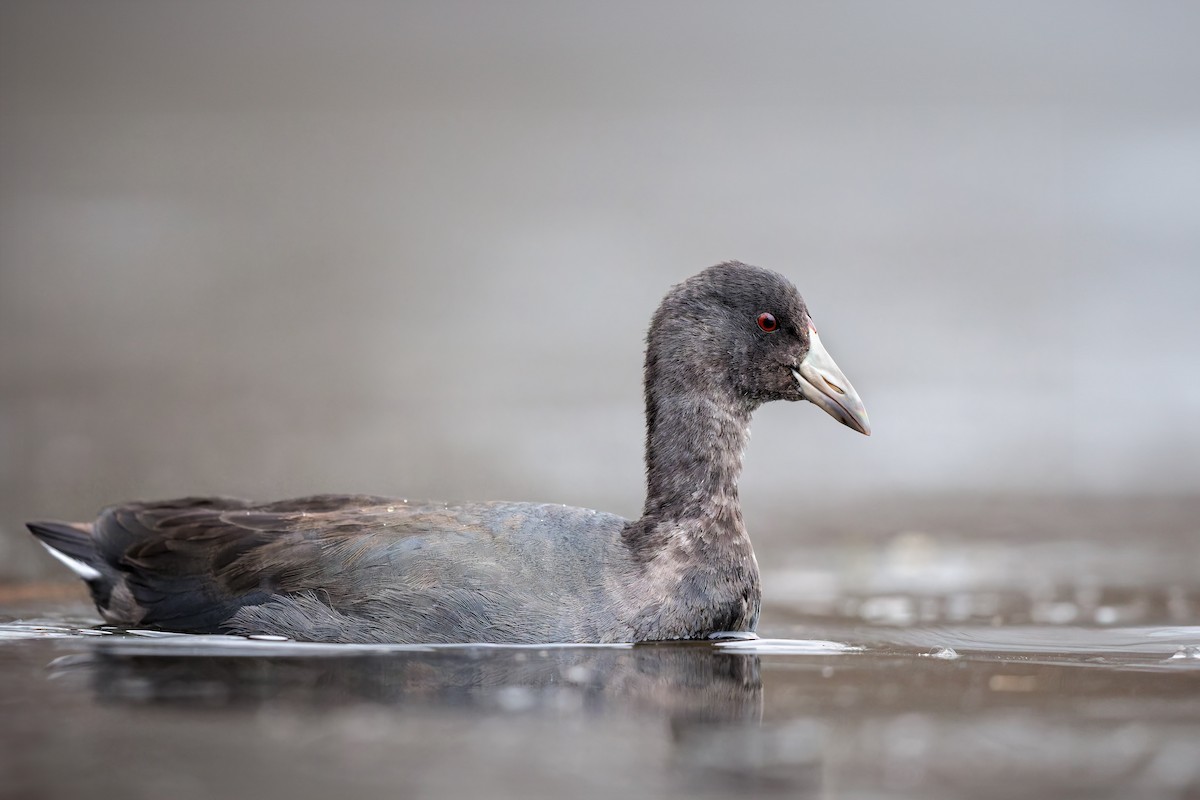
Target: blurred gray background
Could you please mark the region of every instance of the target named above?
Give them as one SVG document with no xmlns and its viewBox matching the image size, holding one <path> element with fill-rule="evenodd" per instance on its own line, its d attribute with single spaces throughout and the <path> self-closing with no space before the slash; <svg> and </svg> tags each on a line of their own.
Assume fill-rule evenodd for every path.
<svg viewBox="0 0 1200 800">
<path fill-rule="evenodd" d="M 861 438 L 811 407 L 777 404 L 758 413 L 742 489 L 750 525 L 803 527 L 805 503 L 871 503 L 886 495 L 1194 493 L 1200 485 L 1200 46 L 1200 3 L 623 3 L 161 2 L 0 2 L 0 578 L 64 574 L 33 546 L 20 523 L 28 518 L 88 519 L 107 502 L 199 492 L 271 498 L 321 491 L 356 491 L 451 499 L 510 498 L 562 502 L 636 515 L 642 502 L 640 361 L 645 322 L 669 284 L 730 257 L 781 270 L 804 292 L 828 347 L 866 401 L 876 435 Z"/>
</svg>

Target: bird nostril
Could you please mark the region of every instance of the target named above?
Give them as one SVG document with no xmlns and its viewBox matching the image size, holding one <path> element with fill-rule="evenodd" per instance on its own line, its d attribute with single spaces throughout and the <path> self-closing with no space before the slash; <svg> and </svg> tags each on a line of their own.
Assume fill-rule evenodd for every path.
<svg viewBox="0 0 1200 800">
<path fill-rule="evenodd" d="M 832 382 L 826 377 L 822 376 L 824 381 L 828 386 L 839 394 L 845 395 L 845 391 L 840 387 L 836 384 Z"/>
</svg>

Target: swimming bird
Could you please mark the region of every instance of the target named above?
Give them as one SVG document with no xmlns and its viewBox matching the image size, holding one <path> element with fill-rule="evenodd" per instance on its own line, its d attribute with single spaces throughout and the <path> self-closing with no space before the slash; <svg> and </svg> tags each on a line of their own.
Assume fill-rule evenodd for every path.
<svg viewBox="0 0 1200 800">
<path fill-rule="evenodd" d="M 32 522 L 27 525 L 48 551 L 86 581 L 101 616 L 112 625 L 187 632 L 285 636 L 296 640 L 371 643 L 464 643 L 628 642 L 704 638 L 719 632 L 753 632 L 759 619 L 761 594 L 757 562 L 742 517 L 737 488 L 752 412 L 767 400 L 810 401 L 846 425 L 868 436 L 871 430 L 862 401 L 823 346 L 801 295 L 782 274 L 737 262 L 727 262 L 704 270 L 670 289 L 650 321 L 644 367 L 646 498 L 641 518 L 631 520 L 582 508 L 515 502 L 450 504 L 358 495 L 323 495 L 263 504 L 228 498 L 190 498 L 109 506 L 91 523 Z"/>
</svg>

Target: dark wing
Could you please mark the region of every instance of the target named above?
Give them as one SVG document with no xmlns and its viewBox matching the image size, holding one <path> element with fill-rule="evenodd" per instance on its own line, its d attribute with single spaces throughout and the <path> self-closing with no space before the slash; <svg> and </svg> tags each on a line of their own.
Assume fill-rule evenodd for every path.
<svg viewBox="0 0 1200 800">
<path fill-rule="evenodd" d="M 469 531 L 476 536 L 482 532 L 458 509 L 363 495 L 323 495 L 260 505 L 225 498 L 194 498 L 113 506 L 101 513 L 94 526 L 94 544 L 99 558 L 118 572 L 121 583 L 111 592 L 105 616 L 120 623 L 161 627 L 179 631 L 218 632 L 241 609 L 285 596 L 315 592 L 334 609 L 369 590 L 370 582 L 383 578 L 403 551 L 420 546 L 423 538 L 435 533 L 439 538 Z"/>
</svg>

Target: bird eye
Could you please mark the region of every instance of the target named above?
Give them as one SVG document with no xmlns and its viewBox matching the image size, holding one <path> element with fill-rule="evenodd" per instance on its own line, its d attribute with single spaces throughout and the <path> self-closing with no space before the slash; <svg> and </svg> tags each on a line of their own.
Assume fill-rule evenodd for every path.
<svg viewBox="0 0 1200 800">
<path fill-rule="evenodd" d="M 768 333 L 773 332 L 779 327 L 776 318 L 771 314 L 765 312 L 757 316 L 757 323 L 761 330 Z"/>
</svg>

